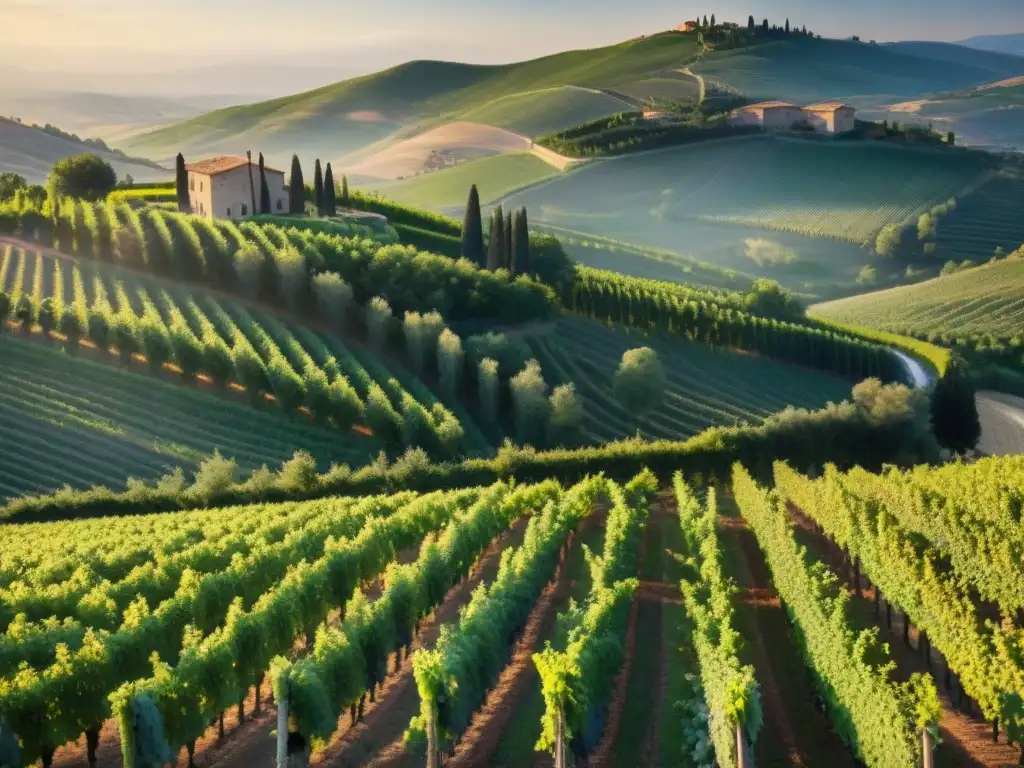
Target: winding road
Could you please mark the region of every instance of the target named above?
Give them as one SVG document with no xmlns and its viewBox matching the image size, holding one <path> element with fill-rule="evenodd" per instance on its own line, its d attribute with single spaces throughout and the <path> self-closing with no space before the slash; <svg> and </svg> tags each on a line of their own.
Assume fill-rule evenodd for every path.
<svg viewBox="0 0 1024 768">
<path fill-rule="evenodd" d="M 976 395 L 976 404 L 982 429 L 982 433 L 978 448 L 982 453 L 993 456 L 1000 456 L 1024 454 L 1024 399 L 1010 395 L 991 391 L 979 391 Z M 931 384 L 933 377 L 918 361 L 903 352 L 893 349 L 890 351 L 901 360 L 908 372 L 916 388 L 923 388 Z"/>
</svg>

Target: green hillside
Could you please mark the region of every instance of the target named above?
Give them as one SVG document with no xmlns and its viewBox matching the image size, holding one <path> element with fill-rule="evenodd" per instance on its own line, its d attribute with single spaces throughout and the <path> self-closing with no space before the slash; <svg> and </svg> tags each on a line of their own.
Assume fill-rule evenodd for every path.
<svg viewBox="0 0 1024 768">
<path fill-rule="evenodd" d="M 912 102 L 909 113 L 890 111 L 888 116 L 892 119 L 910 123 L 933 123 L 945 130 L 955 130 L 960 143 L 997 148 L 1024 149 L 1024 78 L 1014 78 L 1002 82 L 918 102 Z"/>
<path fill-rule="evenodd" d="M 724 84 L 753 98 L 780 99 L 803 103 L 826 99 L 840 99 L 876 103 L 887 96 L 906 96 L 960 89 L 1024 74 L 1024 58 L 973 50 L 945 44 L 909 43 L 881 46 L 849 41 L 794 37 L 750 47 L 709 53 L 693 70 L 711 81 Z"/>
<path fill-rule="evenodd" d="M 563 127 L 612 107 L 615 98 L 596 95 L 558 99 L 528 94 L 573 86 L 621 94 L 628 99 L 689 97 L 698 93 L 694 79 L 680 71 L 698 62 L 697 34 L 666 32 L 596 49 L 567 52 L 498 67 L 430 61 L 413 61 L 381 72 L 273 100 L 218 110 L 156 131 L 132 137 L 125 148 L 161 161 L 179 152 L 195 155 L 260 148 L 272 163 L 286 163 L 293 152 L 334 160 L 419 125 L 473 119 L 531 133 Z M 816 99 L 865 97 L 877 104 L 892 96 L 962 89 L 1024 73 L 1020 58 L 942 44 L 878 46 L 794 37 L 706 55 L 695 68 L 701 75 L 753 96 L 808 101 Z"/>
<path fill-rule="evenodd" d="M 852 287 L 860 268 L 872 258 L 865 247 L 885 224 L 915 221 L 921 212 L 963 191 L 987 172 L 983 159 L 971 154 L 950 153 L 879 144 L 756 137 L 651 151 L 588 164 L 545 183 L 508 197 L 506 206 L 528 206 L 532 222 L 672 251 L 731 270 L 771 277 L 802 293 L 834 296 L 837 284 Z"/>
<path fill-rule="evenodd" d="M 1024 243 L 1024 218 L 1021 214 L 1021 202 L 1024 198 L 1024 177 L 1018 173 L 1005 172 L 998 175 L 967 196 L 958 200 L 956 209 L 940 219 L 938 223 L 936 260 L 941 263 L 951 260 L 985 261 L 993 256 L 997 248 L 1002 248 L 1004 253 L 1009 253 Z"/>
<path fill-rule="evenodd" d="M 393 134 L 399 127 L 427 119 L 434 123 L 460 118 L 463 114 L 507 96 L 571 85 L 593 88 L 623 87 L 657 72 L 679 68 L 694 58 L 697 49 L 696 36 L 671 33 L 629 41 L 603 48 L 562 53 L 530 61 L 502 66 L 484 66 L 416 60 L 378 73 L 278 99 L 219 110 L 188 121 L 133 138 L 125 148 L 156 158 L 173 156 L 179 150 L 191 155 L 225 151 L 237 152 L 246 144 L 258 145 L 273 162 L 286 161 L 293 152 L 311 153 L 334 159 Z"/>
<path fill-rule="evenodd" d="M 910 286 L 891 289 L 818 305 L 813 308 L 814 313 L 846 323 L 899 332 L 966 334 L 990 333 L 1008 337 L 1024 330 L 1024 259 L 1002 261 Z"/>
<path fill-rule="evenodd" d="M 482 202 L 490 202 L 523 187 L 558 175 L 558 170 L 530 153 L 513 153 L 494 156 L 464 163 L 451 168 L 384 185 L 375 185 L 387 196 L 399 202 L 417 207 L 440 208 L 464 206 L 470 185 L 477 184 Z"/>
<path fill-rule="evenodd" d="M 585 404 L 585 428 L 590 439 L 598 442 L 633 436 L 638 428 L 637 419 L 614 399 L 611 381 L 625 351 L 646 345 L 656 350 L 665 369 L 668 382 L 664 402 L 638 427 L 645 438 L 663 438 L 693 435 L 714 424 L 755 423 L 789 405 L 814 408 L 842 400 L 849 388 L 849 383 L 840 378 L 754 356 L 740 354 L 673 337 L 661 337 L 631 329 L 611 328 L 581 318 L 563 317 L 551 329 L 528 335 L 525 341 L 540 362 L 549 385 L 573 382 Z"/>
<path fill-rule="evenodd" d="M 372 455 L 377 441 L 367 440 L 363 452 L 330 431 L 283 417 L 277 410 L 258 410 L 223 398 L 86 359 L 75 358 L 18 338 L 11 332 L 0 332 L 0 355 L 5 363 L 0 367 L 0 500 L 31 493 L 51 492 L 66 484 L 81 490 L 100 483 L 119 490 L 130 475 L 150 481 L 178 467 L 189 471 L 217 448 L 248 471 L 266 464 L 276 468 L 297 450 L 311 451 L 324 469 L 332 462 L 360 463 Z"/>
<path fill-rule="evenodd" d="M 634 104 L 601 92 L 572 86 L 560 86 L 552 88 L 509 95 L 459 114 L 459 120 L 499 127 L 525 136 L 534 137 L 561 130 L 627 110 L 635 108 Z"/>
</svg>

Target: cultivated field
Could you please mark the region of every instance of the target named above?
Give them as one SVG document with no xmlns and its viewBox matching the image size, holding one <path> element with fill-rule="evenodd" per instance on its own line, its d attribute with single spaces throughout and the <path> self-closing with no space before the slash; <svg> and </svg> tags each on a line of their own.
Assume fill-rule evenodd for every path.
<svg viewBox="0 0 1024 768">
<path fill-rule="evenodd" d="M 675 224 L 691 221 L 785 231 L 813 237 L 831 238 L 869 244 L 884 225 L 907 223 L 932 206 L 959 194 L 985 172 L 982 163 L 974 157 L 857 142 L 839 143 L 809 140 L 759 137 L 681 147 L 630 156 L 582 167 L 551 183 L 511 196 L 511 205 L 524 204 L 546 221 L 585 231 L 588 218 L 597 221 L 603 234 L 614 237 L 613 226 L 620 222 L 624 227 Z M 893 185 L 894 174 L 903 181 Z"/>
<path fill-rule="evenodd" d="M 81 490 L 98 484 L 123 489 L 128 476 L 152 481 L 179 466 L 188 472 L 216 450 L 237 461 L 239 468 L 246 471 L 265 465 L 276 468 L 298 450 L 308 450 L 325 470 L 332 461 L 359 465 L 370 459 L 381 445 L 374 438 L 354 436 L 343 440 L 334 432 L 282 416 L 277 409 L 255 409 L 215 395 L 120 369 L 116 365 L 68 356 L 5 332 L 0 336 L 0 497 L 12 499 L 22 495 L 51 492 L 67 484 Z"/>
<path fill-rule="evenodd" d="M 999 262 L 913 285 L 848 298 L 814 306 L 813 312 L 845 323 L 903 333 L 918 334 L 992 334 L 998 336 L 1012 336 L 1024 330 L 1024 260 L 1004 260 Z"/>
<path fill-rule="evenodd" d="M 995 708 L 1020 687 L 1024 667 L 997 650 L 1013 640 L 1013 630 L 977 620 L 971 589 L 1007 612 L 1020 605 L 1022 571 L 1010 554 L 1024 546 L 1006 510 L 1019 500 L 1019 459 L 877 476 L 858 470 L 811 481 L 778 462 L 773 497 L 740 467 L 717 493 L 688 485 L 680 474 L 666 493 L 648 472 L 623 485 L 596 477 L 567 488 L 551 482 L 237 507 L 133 517 L 9 526 L 2 532 L 0 672 L 0 713 L 22 741 L 25 757 L 62 768 L 95 759 L 110 765 L 143 750 L 180 764 L 273 766 L 277 702 L 288 702 L 292 735 L 279 744 L 322 765 L 419 766 L 432 746 L 449 766 L 550 766 L 557 748 L 600 765 L 666 766 L 684 764 L 736 766 L 739 747 L 760 763 L 901 768 L 917 762 L 925 724 L 940 734 L 937 765 L 1015 764 L 1020 715 Z M 68 687 L 77 691 L 57 716 L 34 707 Z M 154 727 L 121 741 L 142 706 Z M 136 621 L 142 579 L 150 611 Z M 1001 713 L 997 742 L 984 718 Z M 156 651 L 162 661 L 155 675 L 147 657 Z M 949 571 L 927 566 L 942 557 Z"/>
<path fill-rule="evenodd" d="M 1020 201 L 1024 196 L 1024 179 L 1017 175 L 1001 174 L 990 180 L 968 195 L 957 200 L 957 208 L 939 219 L 936 240 L 937 247 L 935 258 L 943 263 L 949 260 L 961 261 L 965 260 L 986 261 L 991 258 L 997 248 L 1002 248 L 1005 254 L 1014 251 L 1024 242 L 1024 217 L 1020 217 Z"/>
<path fill-rule="evenodd" d="M 528 151 L 510 154 L 502 154 L 461 164 L 455 167 L 392 183 L 375 185 L 383 194 L 399 202 L 415 206 L 437 209 L 464 208 L 470 186 L 476 184 L 479 190 L 481 201 L 485 203 L 494 201 L 516 190 L 556 176 L 560 173 L 549 164 Z"/>
<path fill-rule="evenodd" d="M 693 435 L 712 425 L 744 422 L 755 423 L 787 406 L 814 408 L 846 398 L 850 383 L 834 376 L 677 338 L 659 337 L 625 329 L 612 329 L 595 322 L 569 317 L 559 320 L 551 330 L 525 336 L 531 351 L 535 354 L 552 386 L 573 381 L 586 406 L 585 428 L 590 439 L 599 442 L 629 437 L 639 430 L 645 438 L 675 438 Z M 664 402 L 640 421 L 614 399 L 611 379 L 626 350 L 648 345 L 658 353 L 668 378 Z"/>
</svg>

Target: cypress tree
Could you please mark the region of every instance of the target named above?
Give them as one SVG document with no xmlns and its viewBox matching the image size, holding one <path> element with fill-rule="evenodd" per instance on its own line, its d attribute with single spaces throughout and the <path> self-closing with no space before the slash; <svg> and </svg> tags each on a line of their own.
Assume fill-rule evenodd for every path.
<svg viewBox="0 0 1024 768">
<path fill-rule="evenodd" d="M 492 272 L 497 270 L 502 263 L 505 240 L 504 225 L 504 219 L 501 206 L 499 204 L 494 210 L 491 223 L 489 245 L 486 268 Z"/>
<path fill-rule="evenodd" d="M 260 152 L 259 159 L 260 195 L 259 206 L 259 212 L 262 214 L 271 214 L 271 209 L 270 194 L 265 171 L 264 155 Z"/>
<path fill-rule="evenodd" d="M 518 249 L 515 256 L 517 265 L 517 270 L 516 274 L 532 274 L 532 264 L 529 239 L 529 233 L 527 209 L 524 205 L 520 212 L 518 225 L 520 229 L 518 241 Z"/>
<path fill-rule="evenodd" d="M 322 168 L 319 158 L 315 160 L 314 181 L 314 198 L 317 214 L 322 216 L 324 212 L 324 184 Z"/>
<path fill-rule="evenodd" d="M 703 18 L 703 22 L 702 27 L 706 29 L 707 28 L 709 27 L 709 24 L 707 15 L 705 14 Z"/>
<path fill-rule="evenodd" d="M 176 183 L 177 203 L 180 212 L 190 212 L 191 208 L 188 185 L 188 174 L 185 165 L 185 161 L 182 153 L 178 153 L 176 160 Z"/>
<path fill-rule="evenodd" d="M 256 215 L 258 212 L 255 188 L 251 158 L 251 150 L 247 150 L 246 154 L 248 163 L 247 167 L 250 184 L 251 206 L 252 215 Z"/>
<path fill-rule="evenodd" d="M 340 201 L 343 208 L 350 208 L 351 204 L 348 185 L 347 176 L 343 174 L 341 193 L 341 199 Z"/>
<path fill-rule="evenodd" d="M 936 437 L 941 445 L 957 453 L 962 453 L 975 447 L 980 437 L 981 429 L 975 401 L 975 389 L 964 361 L 959 355 L 955 355 L 951 360 L 944 375 L 937 382 L 931 395 L 931 411 L 933 430 Z"/>
<path fill-rule="evenodd" d="M 297 155 L 293 155 L 291 169 L 289 195 L 289 212 L 293 214 L 304 214 L 305 189 L 301 165 Z"/>
<path fill-rule="evenodd" d="M 711 19 L 711 27 L 717 26 L 716 25 L 716 19 L 715 14 L 712 14 Z"/>
<path fill-rule="evenodd" d="M 324 215 L 329 216 L 334 216 L 337 210 L 336 199 L 336 192 L 332 168 L 329 161 L 326 166 L 324 177 Z"/>
<path fill-rule="evenodd" d="M 508 263 L 507 266 L 511 278 L 515 278 L 518 273 L 517 263 L 520 248 L 521 228 L 521 217 L 522 209 L 517 209 L 512 216 L 512 221 L 509 227 L 510 237 L 510 244 L 507 256 Z"/>
<path fill-rule="evenodd" d="M 788 35 L 790 32 L 790 23 L 788 18 L 787 17 L 785 24 L 785 31 Z"/>
<path fill-rule="evenodd" d="M 513 215 L 511 211 L 504 223 L 504 229 L 505 237 L 501 267 L 507 269 L 509 268 L 512 258 L 513 236 Z"/>
<path fill-rule="evenodd" d="M 482 268 L 486 267 L 487 261 L 484 245 L 482 220 L 479 195 L 476 185 L 472 185 L 470 190 L 463 223 L 461 247 L 461 256 Z"/>
<path fill-rule="evenodd" d="M 751 14 L 748 18 L 748 30 L 752 30 L 751 31 L 755 29 L 755 22 L 754 18 Z"/>
</svg>

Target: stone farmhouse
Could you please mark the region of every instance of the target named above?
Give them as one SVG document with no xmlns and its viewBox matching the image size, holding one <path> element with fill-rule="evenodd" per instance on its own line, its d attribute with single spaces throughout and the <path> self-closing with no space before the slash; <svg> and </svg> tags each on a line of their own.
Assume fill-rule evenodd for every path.
<svg viewBox="0 0 1024 768">
<path fill-rule="evenodd" d="M 192 212 L 209 219 L 216 218 L 240 219 L 254 214 L 250 184 L 250 164 L 257 203 L 260 195 L 259 166 L 243 157 L 231 156 L 217 156 L 186 165 L 188 176 L 189 195 Z M 270 194 L 271 212 L 285 214 L 288 209 L 288 191 L 285 185 L 284 172 L 265 166 L 265 175 Z"/>
<path fill-rule="evenodd" d="M 698 21 L 686 21 L 678 26 L 675 31 L 684 32 L 689 32 L 696 31 L 700 25 Z"/>
<path fill-rule="evenodd" d="M 779 101 L 771 101 L 746 106 L 734 111 L 730 119 L 733 125 L 760 126 L 769 131 L 810 131 L 831 134 L 839 134 L 854 130 L 855 126 L 856 112 L 855 108 L 839 102 L 826 102 L 803 107 Z"/>
</svg>

